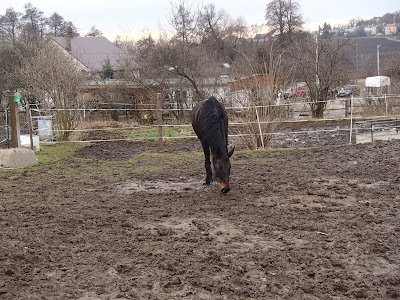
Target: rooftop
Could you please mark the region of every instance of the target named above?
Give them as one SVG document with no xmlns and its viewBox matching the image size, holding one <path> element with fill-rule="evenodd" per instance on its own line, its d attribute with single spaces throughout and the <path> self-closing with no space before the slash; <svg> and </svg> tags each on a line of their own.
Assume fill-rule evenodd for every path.
<svg viewBox="0 0 400 300">
<path fill-rule="evenodd" d="M 71 37 L 71 50 L 68 52 L 89 69 L 92 71 L 98 71 L 102 69 L 105 62 L 109 60 L 111 65 L 114 69 L 118 69 L 118 61 L 121 57 L 121 53 L 120 49 L 107 39 L 104 37 Z M 67 51 L 67 41 L 66 37 L 53 37 L 54 41 L 57 43 Z"/>
</svg>

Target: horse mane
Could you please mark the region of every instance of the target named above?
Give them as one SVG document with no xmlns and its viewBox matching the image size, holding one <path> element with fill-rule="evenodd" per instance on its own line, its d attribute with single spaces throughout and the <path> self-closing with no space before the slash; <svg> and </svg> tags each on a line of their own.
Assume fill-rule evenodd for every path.
<svg viewBox="0 0 400 300">
<path fill-rule="evenodd" d="M 216 154 L 218 156 L 223 156 L 228 155 L 227 150 L 227 136 L 228 132 L 227 121 L 227 117 L 226 112 L 224 108 L 214 97 L 210 97 L 203 105 L 204 120 L 204 130 L 205 134 L 208 138 L 208 143 L 211 149 L 211 152 Z"/>
</svg>

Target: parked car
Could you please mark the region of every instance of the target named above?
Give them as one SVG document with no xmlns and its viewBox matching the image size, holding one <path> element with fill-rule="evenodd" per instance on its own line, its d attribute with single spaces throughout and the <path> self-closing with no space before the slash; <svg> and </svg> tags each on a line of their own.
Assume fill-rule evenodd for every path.
<svg viewBox="0 0 400 300">
<path fill-rule="evenodd" d="M 355 96 L 359 96 L 360 94 L 360 90 L 358 86 L 356 85 L 345 85 L 338 91 L 337 96 L 338 97 L 350 97 L 351 95 Z"/>
<path fill-rule="evenodd" d="M 304 82 L 301 82 L 297 83 L 292 86 L 285 91 L 284 96 L 285 99 L 292 98 L 305 97 L 307 93 L 306 87 L 306 83 Z"/>
</svg>

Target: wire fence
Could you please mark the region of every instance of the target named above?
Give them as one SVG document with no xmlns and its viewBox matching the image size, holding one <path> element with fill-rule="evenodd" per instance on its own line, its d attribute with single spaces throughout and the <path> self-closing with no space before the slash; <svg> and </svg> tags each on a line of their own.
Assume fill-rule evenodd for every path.
<svg viewBox="0 0 400 300">
<path fill-rule="evenodd" d="M 311 106 L 317 103 L 303 98 L 299 101 L 283 100 L 280 104 L 244 106 L 240 105 L 226 106 L 230 119 L 230 127 L 229 138 L 235 140 L 252 137 L 256 139 L 268 140 L 269 145 L 282 146 L 293 146 L 294 142 L 305 136 L 321 139 L 321 135 L 330 135 L 331 143 L 338 144 L 352 143 L 357 142 L 356 135 L 360 134 L 375 132 L 397 132 L 400 118 L 400 95 L 373 95 L 375 96 L 328 100 L 323 102 L 326 106 L 324 119 L 312 119 Z M 96 103 L 97 107 L 86 107 L 63 109 L 36 107 L 32 108 L 32 120 L 23 119 L 21 128 L 27 127 L 27 123 L 31 121 L 33 133 L 39 136 L 42 143 L 87 142 L 138 141 L 146 141 L 162 138 L 164 141 L 196 138 L 188 118 L 192 109 L 171 107 L 158 108 L 154 105 L 150 105 L 138 107 L 128 103 Z M 75 114 L 79 120 L 79 125 L 69 129 L 60 129 L 57 118 L 58 113 L 66 113 Z M 93 114 L 99 114 L 108 115 L 117 113 L 118 120 L 125 117 L 124 122 L 117 122 L 121 125 L 107 126 L 107 122 L 99 125 L 89 117 Z M 258 110 L 274 110 L 285 113 L 276 118 L 271 116 L 245 118 L 246 114 Z M 152 137 L 135 135 L 135 132 L 155 130 L 157 128 L 164 130 L 173 129 L 172 134 L 164 134 L 160 137 L 155 131 Z M 7 143 L 9 128 L 7 124 L 0 126 L 0 145 Z M 149 120 L 144 118 L 147 113 L 155 115 L 160 111 L 164 116 L 162 122 L 154 123 L 154 119 Z M 187 117 L 180 120 L 167 117 L 173 112 L 180 112 Z M 68 133 L 69 139 L 62 141 L 56 138 L 61 133 Z M 329 122 L 337 124 L 328 126 Z M 99 131 L 104 135 L 98 137 Z"/>
</svg>

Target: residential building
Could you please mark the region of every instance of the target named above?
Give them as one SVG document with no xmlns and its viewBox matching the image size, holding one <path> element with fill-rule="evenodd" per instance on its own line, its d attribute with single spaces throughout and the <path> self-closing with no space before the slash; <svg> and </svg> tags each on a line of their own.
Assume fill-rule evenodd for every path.
<svg viewBox="0 0 400 300">
<path fill-rule="evenodd" d="M 396 24 L 389 24 L 384 27 L 385 29 L 385 35 L 392 35 L 397 34 L 397 28 Z"/>
<path fill-rule="evenodd" d="M 376 35 L 377 33 L 377 26 L 371 26 L 369 27 L 364 27 L 364 30 L 367 35 Z"/>
<path fill-rule="evenodd" d="M 100 72 L 107 63 L 115 70 L 120 69 L 119 65 L 119 61 L 122 57 L 122 54 L 119 48 L 117 47 L 105 37 L 74 37 L 72 34 L 72 30 L 69 28 L 65 37 L 53 37 L 53 41 L 67 54 L 72 56 L 78 65 L 85 71 L 92 74 L 93 73 Z"/>
</svg>

